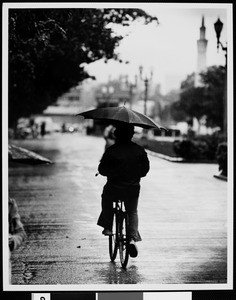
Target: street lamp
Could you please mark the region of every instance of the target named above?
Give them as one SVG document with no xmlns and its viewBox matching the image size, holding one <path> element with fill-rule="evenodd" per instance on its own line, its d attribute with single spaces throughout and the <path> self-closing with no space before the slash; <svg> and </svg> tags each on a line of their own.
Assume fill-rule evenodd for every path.
<svg viewBox="0 0 236 300">
<path fill-rule="evenodd" d="M 139 69 L 140 73 L 140 77 L 144 82 L 145 87 L 144 102 L 144 113 L 146 116 L 147 112 L 147 107 L 148 91 L 149 85 L 151 81 L 153 76 L 153 72 L 151 70 L 150 75 L 148 78 L 147 73 L 143 78 L 143 66 L 140 66 Z"/>
<path fill-rule="evenodd" d="M 128 87 L 129 91 L 129 96 L 130 108 L 132 108 L 133 100 L 133 93 L 134 95 L 133 91 L 137 86 L 137 74 L 135 77 L 135 81 L 134 83 L 129 81 L 128 79 L 128 75 L 126 78 L 126 86 Z"/>
<path fill-rule="evenodd" d="M 153 76 L 153 71 L 150 71 L 150 74 L 148 78 L 147 72 L 144 77 L 143 74 L 143 66 L 140 66 L 139 68 L 140 74 L 140 78 L 144 83 L 145 87 L 144 100 L 144 115 L 147 115 L 147 107 L 148 93 L 148 89 Z M 143 129 L 143 137 L 146 138 L 147 138 L 147 129 Z"/>
<path fill-rule="evenodd" d="M 224 89 L 224 108 L 223 125 L 223 133 L 226 138 L 227 134 L 227 47 L 224 47 L 220 40 L 220 38 L 221 32 L 223 28 L 223 24 L 220 19 L 219 17 L 218 19 L 214 24 L 217 40 L 217 50 L 219 50 L 219 46 L 220 44 L 221 48 L 225 53 L 225 70 Z"/>
<path fill-rule="evenodd" d="M 218 19 L 214 24 L 215 32 L 216 32 L 217 42 L 217 49 L 219 49 L 219 44 L 224 52 L 225 51 L 226 62 L 225 63 L 227 66 L 227 47 L 224 47 L 220 40 L 220 38 L 221 32 L 223 28 L 223 24 L 219 18 Z"/>
</svg>

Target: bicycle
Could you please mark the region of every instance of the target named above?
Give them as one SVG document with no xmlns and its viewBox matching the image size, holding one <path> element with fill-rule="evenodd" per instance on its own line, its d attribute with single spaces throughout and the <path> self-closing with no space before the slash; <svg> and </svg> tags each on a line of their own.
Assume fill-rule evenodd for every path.
<svg viewBox="0 0 236 300">
<path fill-rule="evenodd" d="M 122 268 L 126 268 L 128 262 L 129 256 L 129 242 L 130 242 L 128 234 L 128 216 L 126 211 L 125 210 L 124 206 L 124 202 L 120 200 L 117 200 L 117 201 L 113 203 L 114 215 L 113 222 L 112 235 L 109 236 L 109 251 L 111 262 L 112 260 L 113 263 L 116 258 L 118 250 L 119 249 L 120 260 L 122 267 Z"/>
</svg>

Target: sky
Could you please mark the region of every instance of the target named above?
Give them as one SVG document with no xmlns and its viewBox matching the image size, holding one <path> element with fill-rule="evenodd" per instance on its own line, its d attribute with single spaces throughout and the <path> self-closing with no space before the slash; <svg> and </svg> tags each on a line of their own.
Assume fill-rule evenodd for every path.
<svg viewBox="0 0 236 300">
<path fill-rule="evenodd" d="M 120 74 L 128 75 L 131 82 L 134 81 L 134 77 L 139 71 L 139 65 L 143 66 L 144 73 L 148 78 L 152 69 L 153 72 L 153 83 L 161 84 L 161 91 L 164 95 L 173 88 L 179 88 L 180 82 L 185 79 L 187 75 L 195 71 L 197 67 L 197 41 L 200 37 L 200 27 L 202 23 L 202 17 L 204 16 L 206 31 L 206 39 L 208 40 L 207 53 L 207 66 L 218 65 L 225 65 L 225 53 L 220 49 L 217 53 L 217 42 L 214 25 L 218 18 L 224 23 L 220 39 L 224 47 L 229 44 L 229 31 L 231 15 L 229 4 L 199 4 L 189 3 L 185 4 L 167 3 L 133 3 L 127 7 L 141 8 L 151 15 L 158 17 L 159 25 L 154 24 L 144 25 L 140 22 L 136 22 L 129 27 L 113 28 L 119 33 L 130 33 L 122 41 L 116 51 L 124 61 L 129 61 L 129 64 L 121 64 L 114 61 L 110 61 L 106 64 L 101 60 L 86 66 L 86 69 L 90 74 L 95 76 L 98 82 L 106 82 L 108 78 L 117 79 Z M 126 4 L 122 3 L 123 8 Z"/>
</svg>

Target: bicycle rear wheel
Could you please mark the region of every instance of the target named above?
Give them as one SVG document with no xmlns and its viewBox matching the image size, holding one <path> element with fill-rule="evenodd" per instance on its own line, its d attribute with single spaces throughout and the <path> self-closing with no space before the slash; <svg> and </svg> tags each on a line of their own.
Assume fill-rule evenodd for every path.
<svg viewBox="0 0 236 300">
<path fill-rule="evenodd" d="M 117 231 L 118 223 L 117 216 L 114 212 L 113 226 L 112 230 L 113 234 L 112 236 L 109 236 L 109 250 L 110 258 L 112 262 L 114 261 L 117 255 L 118 246 L 117 239 Z"/>
<path fill-rule="evenodd" d="M 118 242 L 120 258 L 120 261 L 123 268 L 126 268 L 128 262 L 129 256 L 129 239 L 127 235 L 128 225 L 128 217 L 126 213 L 125 212 L 121 212 L 119 216 L 118 228 Z"/>
</svg>

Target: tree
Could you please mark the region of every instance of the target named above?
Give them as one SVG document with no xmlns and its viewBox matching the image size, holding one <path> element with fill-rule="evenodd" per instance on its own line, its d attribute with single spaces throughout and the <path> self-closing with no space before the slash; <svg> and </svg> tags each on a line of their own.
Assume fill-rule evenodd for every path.
<svg viewBox="0 0 236 300">
<path fill-rule="evenodd" d="M 164 96 L 163 97 L 163 103 L 165 104 L 162 109 L 161 116 L 161 120 L 165 122 L 167 124 L 173 123 L 173 121 L 182 120 L 182 112 L 180 112 L 181 114 L 181 116 L 177 115 L 180 113 L 173 109 L 173 105 L 174 103 L 178 103 L 179 99 L 179 90 L 176 89 L 176 90 L 173 89 Z"/>
<path fill-rule="evenodd" d="M 143 10 L 135 9 L 9 9 L 9 125 L 14 124 L 19 117 L 28 116 L 32 113 L 40 113 L 50 104 L 54 102 L 58 96 L 65 92 L 71 87 L 77 85 L 85 79 L 94 77 L 85 71 L 83 64 L 88 64 L 103 58 L 106 60 L 113 59 L 123 62 L 115 50 L 124 36 L 115 34 L 112 30 L 110 24 L 120 24 L 126 27 L 135 20 L 142 19 L 145 25 L 151 22 L 158 22 L 157 18 L 146 14 Z"/>
<path fill-rule="evenodd" d="M 226 68 L 222 66 L 213 66 L 209 67 L 207 71 L 201 74 L 202 81 L 204 85 L 204 98 L 205 114 L 207 117 L 206 121 L 208 126 L 218 126 L 223 129 L 223 124 L 224 102 L 224 85 Z"/>
<path fill-rule="evenodd" d="M 172 106 L 171 107 L 171 111 L 174 118 L 178 121 L 190 119 L 194 118 L 194 117 L 198 119 L 198 120 L 202 117 L 204 113 L 203 108 L 203 99 L 204 89 L 201 87 L 195 87 L 194 83 L 195 79 L 195 74 L 193 73 L 189 75 L 188 75 L 185 81 L 184 80 L 181 84 L 180 98 L 179 101 L 174 102 Z"/>
<path fill-rule="evenodd" d="M 206 121 L 206 125 L 211 126 L 218 126 L 222 128 L 223 124 L 223 103 L 224 81 L 224 77 L 225 71 L 224 67 L 220 66 L 211 66 L 206 71 L 201 73 L 200 76 L 202 85 L 195 87 L 194 82 L 195 74 L 193 73 L 187 76 L 186 80 L 181 83 L 180 99 L 174 103 L 171 107 L 172 115 L 177 121 L 190 119 L 195 117 L 199 120 L 205 116 Z"/>
</svg>

